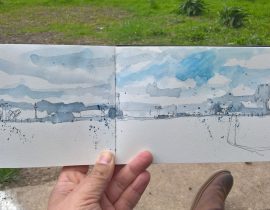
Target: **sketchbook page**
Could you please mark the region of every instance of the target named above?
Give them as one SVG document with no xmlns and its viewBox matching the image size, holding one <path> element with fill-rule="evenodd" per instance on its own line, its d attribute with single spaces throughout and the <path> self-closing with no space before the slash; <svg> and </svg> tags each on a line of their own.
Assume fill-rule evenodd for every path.
<svg viewBox="0 0 270 210">
<path fill-rule="evenodd" d="M 270 117 L 269 101 L 270 95 L 270 48 L 188 47 L 118 47 L 116 51 L 118 106 L 122 113 L 117 122 L 117 146 L 119 163 L 125 162 L 141 150 L 147 149 L 153 152 L 156 162 L 162 163 L 221 162 L 250 161 L 259 161 L 270 160 L 270 131 L 269 127 Z"/>
<path fill-rule="evenodd" d="M 7 167 L 59 166 L 64 165 L 93 164 L 98 153 L 105 148 L 115 150 L 115 122 L 113 114 L 115 113 L 115 66 L 114 47 L 35 45 L 0 45 L 0 163 L 0 168 Z"/>
</svg>

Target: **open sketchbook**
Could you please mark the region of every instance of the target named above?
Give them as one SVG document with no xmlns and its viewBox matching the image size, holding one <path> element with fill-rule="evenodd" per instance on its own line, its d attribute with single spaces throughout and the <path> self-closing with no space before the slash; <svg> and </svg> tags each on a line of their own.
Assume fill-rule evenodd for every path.
<svg viewBox="0 0 270 210">
<path fill-rule="evenodd" d="M 84 164 L 92 164 L 100 151 L 106 149 L 116 152 L 117 163 L 125 163 L 138 152 L 146 149 L 152 151 L 156 162 L 168 163 L 175 162 L 213 162 L 258 161 L 270 160 L 270 111 L 269 107 L 270 91 L 270 48 L 208 47 L 126 47 L 82 46 L 32 45 L 0 45 L 0 167 L 27 167 Z"/>
</svg>

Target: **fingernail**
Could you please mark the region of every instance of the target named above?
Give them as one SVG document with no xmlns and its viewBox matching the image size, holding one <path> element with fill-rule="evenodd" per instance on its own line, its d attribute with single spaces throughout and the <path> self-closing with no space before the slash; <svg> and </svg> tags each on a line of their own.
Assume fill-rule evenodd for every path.
<svg viewBox="0 0 270 210">
<path fill-rule="evenodd" d="M 113 154 L 111 152 L 107 151 L 103 152 L 102 152 L 99 157 L 98 162 L 99 163 L 103 164 L 107 164 L 111 163 L 111 162 L 113 158 Z"/>
</svg>

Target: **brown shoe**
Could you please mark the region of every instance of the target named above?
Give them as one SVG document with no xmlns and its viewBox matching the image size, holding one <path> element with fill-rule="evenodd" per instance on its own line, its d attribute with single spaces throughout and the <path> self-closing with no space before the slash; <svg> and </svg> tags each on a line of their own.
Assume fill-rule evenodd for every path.
<svg viewBox="0 0 270 210">
<path fill-rule="evenodd" d="M 202 186 L 196 196 L 194 200 L 192 205 L 191 210 L 224 210 L 224 208 L 225 200 L 231 189 L 233 184 L 233 178 L 230 172 L 231 171 L 221 170 L 214 173 Z"/>
</svg>

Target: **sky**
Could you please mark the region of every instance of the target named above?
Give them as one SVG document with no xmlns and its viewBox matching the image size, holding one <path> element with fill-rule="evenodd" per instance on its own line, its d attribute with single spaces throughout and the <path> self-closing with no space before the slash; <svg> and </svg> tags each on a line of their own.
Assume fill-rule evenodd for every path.
<svg viewBox="0 0 270 210">
<path fill-rule="evenodd" d="M 114 47 L 47 45 L 0 45 L 0 98 L 7 101 L 35 103 L 43 99 L 52 102 L 63 102 L 67 103 L 82 102 L 86 104 L 101 103 L 107 103 L 114 104 L 115 90 L 115 66 L 114 55 L 116 51 L 117 90 L 120 94 L 120 102 L 157 103 L 163 105 L 177 104 L 200 103 L 205 101 L 209 98 L 218 97 L 230 92 L 234 95 L 253 95 L 259 84 L 270 83 L 270 48 L 205 47 L 118 47 Z"/>
<path fill-rule="evenodd" d="M 254 94 L 258 85 L 261 84 L 270 83 L 270 48 L 234 47 L 157 47 L 120 47 L 116 49 L 117 77 L 117 90 L 120 94 L 121 102 L 131 102 L 158 103 L 162 105 L 179 104 L 200 103 L 210 98 L 221 96 L 229 92 L 236 96 Z"/>
<path fill-rule="evenodd" d="M 54 103 L 59 102 L 71 103 L 74 102 L 84 102 L 85 104 L 102 103 L 109 103 L 114 104 L 115 84 L 115 72 L 114 49 L 113 47 L 66 46 L 62 45 L 55 46 L 45 45 L 0 45 L 0 99 L 16 102 L 27 102 L 34 103 L 43 99 Z"/>
</svg>

